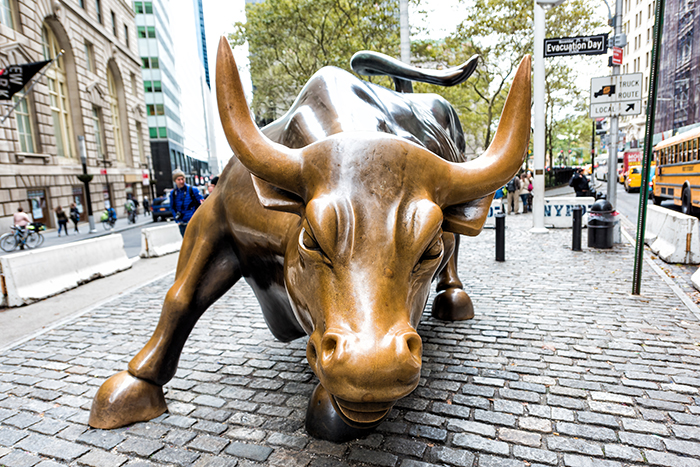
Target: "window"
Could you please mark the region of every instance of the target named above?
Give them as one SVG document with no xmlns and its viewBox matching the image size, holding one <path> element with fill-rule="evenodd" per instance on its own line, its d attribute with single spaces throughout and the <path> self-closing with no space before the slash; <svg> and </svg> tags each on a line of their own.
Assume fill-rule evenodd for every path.
<svg viewBox="0 0 700 467">
<path fill-rule="evenodd" d="M 79 6 L 84 9 L 85 9 L 85 5 L 84 0 L 78 0 Z"/>
<path fill-rule="evenodd" d="M 157 128 L 153 127 L 150 127 L 149 130 L 149 134 L 150 138 L 155 139 L 158 137 L 158 132 Z"/>
<path fill-rule="evenodd" d="M 153 11 L 152 2 L 144 2 L 144 12 L 147 14 L 153 14 Z"/>
<path fill-rule="evenodd" d="M 129 30 L 127 25 L 125 23 L 123 27 L 124 28 L 124 32 L 125 44 L 128 49 L 130 45 L 129 42 Z"/>
<path fill-rule="evenodd" d="M 158 129 L 159 137 L 162 138 L 167 138 L 167 131 L 166 127 L 159 127 Z"/>
<path fill-rule="evenodd" d="M 152 83 L 151 81 L 144 81 L 144 86 L 145 92 L 153 92 Z"/>
<path fill-rule="evenodd" d="M 157 116 L 155 115 L 161 116 L 165 114 L 164 111 L 164 105 L 162 104 L 148 104 L 146 105 L 147 109 L 147 114 L 150 116 Z"/>
<path fill-rule="evenodd" d="M 162 90 L 161 81 L 153 81 L 153 92 L 162 92 Z"/>
<path fill-rule="evenodd" d="M 15 103 L 19 102 L 15 110 L 15 115 L 19 137 L 20 147 L 21 152 L 31 153 L 35 152 L 33 138 L 33 127 L 26 98 L 21 98 L 24 97 L 15 95 L 13 99 Z"/>
<path fill-rule="evenodd" d="M 146 31 L 145 27 L 141 26 L 138 26 L 137 29 L 138 38 L 146 38 Z"/>
<path fill-rule="evenodd" d="M 101 118 L 101 112 L 98 108 L 94 107 L 92 109 L 92 119 L 94 135 L 96 144 L 96 149 L 98 159 L 104 160 L 105 158 L 102 129 Z"/>
<path fill-rule="evenodd" d="M 155 27 L 153 26 L 148 26 L 147 29 L 147 37 L 150 38 L 155 38 L 156 36 Z"/>
<path fill-rule="evenodd" d="M 86 67 L 89 72 L 95 73 L 94 50 L 94 48 L 92 44 L 86 41 L 84 45 L 85 51 L 86 63 Z"/>
<path fill-rule="evenodd" d="M 144 12 L 143 3 L 141 2 L 134 2 L 134 10 L 136 14 L 143 14 Z"/>
<path fill-rule="evenodd" d="M 113 36 L 118 37 L 117 28 L 117 23 L 116 16 L 113 10 L 110 12 L 112 27 Z"/>
<path fill-rule="evenodd" d="M 118 93 L 115 81 L 111 71 L 108 67 L 107 71 L 108 85 L 109 103 L 112 120 L 113 136 L 117 161 L 125 162 L 125 160 L 122 136 L 121 121 L 120 117 Z"/>
<path fill-rule="evenodd" d="M 130 75 L 130 79 L 132 91 L 133 95 L 137 96 L 138 94 L 137 81 L 136 74 L 132 72 Z"/>
<path fill-rule="evenodd" d="M 101 0 L 95 0 L 95 6 L 97 19 L 100 24 L 102 24 L 102 19 L 101 4 Z"/>
<path fill-rule="evenodd" d="M 11 0 L 0 0 L 0 23 L 10 28 L 14 28 L 14 24 L 11 5 Z"/>
<path fill-rule="evenodd" d="M 46 73 L 49 91 L 49 103 L 51 112 L 54 135 L 56 140 L 57 151 L 57 155 L 61 157 L 73 157 L 73 134 L 70 115 L 69 99 L 67 93 L 67 82 L 63 57 L 62 55 Z M 45 60 L 50 60 L 56 57 L 61 49 L 55 36 L 45 24 L 42 30 L 42 46 Z"/>
<path fill-rule="evenodd" d="M 141 58 L 142 62 L 142 68 L 147 69 L 149 68 L 154 69 L 158 69 L 159 67 L 159 59 L 156 57 L 143 57 Z"/>
</svg>

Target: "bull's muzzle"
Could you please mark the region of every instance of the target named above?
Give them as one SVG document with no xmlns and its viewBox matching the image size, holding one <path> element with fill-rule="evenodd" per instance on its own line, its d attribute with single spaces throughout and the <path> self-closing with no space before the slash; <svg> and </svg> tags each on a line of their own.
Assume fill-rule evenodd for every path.
<svg viewBox="0 0 700 467">
<path fill-rule="evenodd" d="M 307 356 L 309 363 L 330 395 L 336 411 L 348 424 L 364 427 L 378 424 L 388 414 L 395 402 L 412 392 L 418 384 L 420 376 L 422 348 L 421 337 L 410 328 L 383 334 L 356 333 L 331 329 L 322 334 L 314 333 L 309 340 L 307 347 Z"/>
</svg>

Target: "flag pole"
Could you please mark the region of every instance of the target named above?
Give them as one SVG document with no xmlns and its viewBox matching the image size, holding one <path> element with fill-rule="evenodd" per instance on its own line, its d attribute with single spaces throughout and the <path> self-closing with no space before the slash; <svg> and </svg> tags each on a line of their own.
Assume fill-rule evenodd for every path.
<svg viewBox="0 0 700 467">
<path fill-rule="evenodd" d="M 44 66 L 44 68 L 40 75 L 35 79 L 25 93 L 20 97 L 18 99 L 11 108 L 6 115 L 3 116 L 0 120 L 0 124 L 4 124 L 6 120 L 18 106 L 26 97 L 32 90 L 35 85 L 46 73 L 51 65 L 60 57 L 64 54 L 64 50 L 63 49 L 51 60 L 51 62 Z M 8 103 L 3 105 L 9 105 Z"/>
</svg>

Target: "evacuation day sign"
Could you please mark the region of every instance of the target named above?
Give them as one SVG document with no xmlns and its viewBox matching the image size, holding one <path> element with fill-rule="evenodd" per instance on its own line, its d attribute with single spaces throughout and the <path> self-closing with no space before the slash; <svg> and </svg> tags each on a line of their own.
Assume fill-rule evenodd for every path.
<svg viewBox="0 0 700 467">
<path fill-rule="evenodd" d="M 557 38 L 545 39 L 544 44 L 544 57 L 566 56 L 577 55 L 594 55 L 607 53 L 607 42 L 608 38 L 607 34 L 589 36 L 580 36 L 564 38 Z"/>
</svg>

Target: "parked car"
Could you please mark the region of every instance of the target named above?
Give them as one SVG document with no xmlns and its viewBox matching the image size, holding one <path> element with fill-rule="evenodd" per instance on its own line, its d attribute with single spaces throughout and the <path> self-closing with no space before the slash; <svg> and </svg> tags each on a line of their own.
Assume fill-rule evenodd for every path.
<svg viewBox="0 0 700 467">
<path fill-rule="evenodd" d="M 152 207 L 152 211 L 153 221 L 156 222 L 163 220 L 166 221 L 173 218 L 172 213 L 170 209 L 170 200 L 168 196 L 154 199 Z"/>
</svg>

